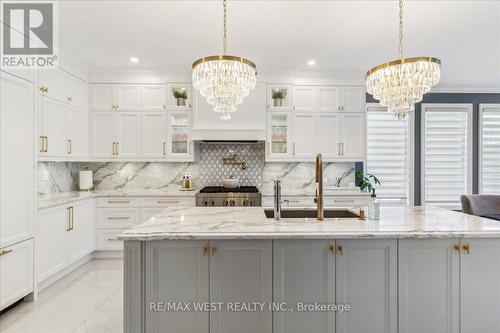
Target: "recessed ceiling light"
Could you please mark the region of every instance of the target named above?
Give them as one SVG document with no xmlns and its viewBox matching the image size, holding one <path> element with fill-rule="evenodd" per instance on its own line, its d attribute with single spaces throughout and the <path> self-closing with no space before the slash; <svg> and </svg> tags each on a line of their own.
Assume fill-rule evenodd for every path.
<svg viewBox="0 0 500 333">
<path fill-rule="evenodd" d="M 306 63 L 310 66 L 314 66 L 316 63 L 316 61 L 314 60 L 310 60 Z"/>
<path fill-rule="evenodd" d="M 130 57 L 130 62 L 134 63 L 138 63 L 139 61 L 139 59 L 135 57 Z"/>
</svg>

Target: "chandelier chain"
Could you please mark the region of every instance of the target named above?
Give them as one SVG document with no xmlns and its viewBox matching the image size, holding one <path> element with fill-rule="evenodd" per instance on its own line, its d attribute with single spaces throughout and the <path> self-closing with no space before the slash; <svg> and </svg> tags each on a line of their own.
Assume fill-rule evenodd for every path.
<svg viewBox="0 0 500 333">
<path fill-rule="evenodd" d="M 403 27 L 404 29 L 403 22 L 403 0 L 399 0 L 399 48 L 400 58 L 403 58 Z"/>
<path fill-rule="evenodd" d="M 223 54 L 225 55 L 227 52 L 227 7 L 226 9 L 227 5 L 226 0 L 223 0 L 223 42 Z"/>
</svg>

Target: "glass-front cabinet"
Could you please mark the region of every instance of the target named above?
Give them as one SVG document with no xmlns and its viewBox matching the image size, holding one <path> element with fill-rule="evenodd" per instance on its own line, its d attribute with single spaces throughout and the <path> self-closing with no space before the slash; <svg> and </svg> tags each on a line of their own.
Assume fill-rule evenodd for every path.
<svg viewBox="0 0 500 333">
<path fill-rule="evenodd" d="M 290 117 L 290 113 L 286 112 L 274 112 L 268 114 L 267 125 L 268 123 L 267 136 L 267 160 L 285 158 L 290 156 L 290 123 L 291 125 Z"/>
<path fill-rule="evenodd" d="M 291 85 L 268 85 L 268 111 L 289 111 L 291 108 Z"/>
<path fill-rule="evenodd" d="M 179 158 L 189 158 L 192 156 L 193 146 L 191 139 L 191 113 L 184 111 L 167 111 L 167 132 L 168 136 L 167 145 L 167 155 Z"/>
<path fill-rule="evenodd" d="M 167 110 L 191 110 L 192 96 L 192 91 L 191 84 L 187 83 L 171 83 L 167 85 Z"/>
</svg>

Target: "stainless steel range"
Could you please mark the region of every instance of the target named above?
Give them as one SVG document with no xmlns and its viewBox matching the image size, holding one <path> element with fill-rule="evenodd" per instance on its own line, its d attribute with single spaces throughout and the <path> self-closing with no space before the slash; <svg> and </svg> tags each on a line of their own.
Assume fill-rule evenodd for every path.
<svg viewBox="0 0 500 333">
<path fill-rule="evenodd" d="M 208 186 L 201 189 L 200 192 L 196 194 L 196 206 L 209 206 L 220 207 L 227 206 L 231 207 L 250 206 L 262 206 L 262 195 L 255 186 L 243 186 L 232 189 L 214 186 Z"/>
</svg>

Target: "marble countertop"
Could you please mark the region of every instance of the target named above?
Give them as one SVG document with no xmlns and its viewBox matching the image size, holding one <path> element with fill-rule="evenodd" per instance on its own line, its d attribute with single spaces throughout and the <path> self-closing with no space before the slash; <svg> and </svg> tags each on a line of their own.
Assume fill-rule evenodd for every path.
<svg viewBox="0 0 500 333">
<path fill-rule="evenodd" d="M 44 209 L 65 204 L 69 204 L 75 202 L 91 198 L 102 197 L 194 197 L 198 190 L 188 191 L 174 190 L 170 189 L 166 190 L 156 190 L 152 189 L 150 190 L 128 190 L 124 191 L 120 190 L 109 190 L 87 191 L 76 191 L 43 195 L 38 195 L 38 204 L 37 206 L 38 210 Z"/>
<path fill-rule="evenodd" d="M 376 221 L 343 218 L 329 219 L 319 222 L 315 219 L 284 219 L 280 222 L 266 218 L 262 207 L 181 207 L 169 209 L 141 224 L 122 233 L 119 238 L 123 240 L 135 240 L 144 241 L 170 239 L 307 239 L 378 238 L 459 238 L 463 237 L 486 238 L 500 237 L 500 222 L 434 207 L 385 207 L 381 208 L 380 220 Z"/>
</svg>

